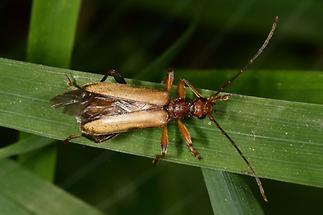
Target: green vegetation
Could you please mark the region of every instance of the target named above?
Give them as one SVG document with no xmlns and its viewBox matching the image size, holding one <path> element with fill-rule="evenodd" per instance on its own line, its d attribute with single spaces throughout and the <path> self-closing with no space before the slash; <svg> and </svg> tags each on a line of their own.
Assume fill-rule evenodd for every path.
<svg viewBox="0 0 323 215">
<path fill-rule="evenodd" d="M 319 25 L 322 20 L 319 9 L 322 3 L 309 3 L 304 1 L 294 4 L 271 1 L 254 2 L 247 0 L 223 3 L 205 0 L 203 4 L 194 1 L 173 3 L 169 1 L 157 2 L 138 0 L 119 3 L 106 1 L 83 1 L 80 11 L 81 2 L 77 0 L 69 1 L 33 0 L 29 35 L 20 35 L 29 42 L 22 52 L 27 51 L 27 61 L 38 64 L 6 59 L 13 56 L 12 52 L 2 54 L 0 60 L 0 126 L 20 131 L 20 136 L 12 130 L 2 129 L 4 142 L 10 145 L 0 148 L 1 168 L 0 214 L 100 214 L 99 210 L 107 214 L 234 214 L 294 213 L 319 212 L 323 191 L 323 137 L 322 72 L 323 62 L 318 54 L 323 42 Z M 280 16 L 280 24 L 272 42 L 253 67 L 225 90 L 231 94 L 230 101 L 216 103 L 215 116 L 220 124 L 237 143 L 262 179 L 270 203 L 263 202 L 252 177 L 244 176 L 249 174 L 246 165 L 228 141 L 215 126 L 207 120 L 187 119 L 187 126 L 191 133 L 194 145 L 203 157 L 201 161 L 194 159 L 185 147 L 174 122 L 170 124 L 169 131 L 170 144 L 167 156 L 159 166 L 152 166 L 151 160 L 160 150 L 161 129 L 148 129 L 122 134 L 107 143 L 95 144 L 82 137 L 65 146 L 59 142 L 71 134 L 80 133 L 74 118 L 49 107 L 48 99 L 67 90 L 65 74 L 72 74 L 80 85 L 100 80 L 104 69 L 115 68 L 122 71 L 130 84 L 158 88 L 162 88 L 160 81 L 169 66 L 175 67 L 175 79 L 186 78 L 199 88 L 216 90 L 223 81 L 233 76 L 255 51 L 263 40 L 276 14 Z M 213 94 L 212 90 L 200 90 L 206 96 Z M 172 96 L 176 96 L 175 87 Z M 88 72 L 95 71 L 101 75 Z"/>
</svg>

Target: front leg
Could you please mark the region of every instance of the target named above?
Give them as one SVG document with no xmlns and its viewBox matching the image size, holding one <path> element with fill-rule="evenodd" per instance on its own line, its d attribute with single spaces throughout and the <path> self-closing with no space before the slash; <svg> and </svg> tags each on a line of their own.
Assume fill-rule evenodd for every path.
<svg viewBox="0 0 323 215">
<path fill-rule="evenodd" d="M 230 95 L 228 94 L 224 94 L 226 95 L 217 95 L 213 97 L 213 100 L 214 102 L 218 100 L 221 101 L 225 101 L 229 99 Z"/>
<path fill-rule="evenodd" d="M 203 97 L 199 92 L 190 82 L 185 79 L 181 79 L 180 82 L 181 84 L 181 81 L 184 85 L 184 82 L 186 86 L 189 87 L 189 88 L 197 98 L 203 98 Z"/>
<path fill-rule="evenodd" d="M 191 137 L 188 130 L 183 122 L 179 119 L 177 121 L 179 130 L 182 136 L 182 137 L 186 142 L 187 146 L 194 157 L 195 157 L 200 160 L 201 158 L 201 157 L 197 151 L 193 146 L 193 144 L 191 138 Z"/>
</svg>

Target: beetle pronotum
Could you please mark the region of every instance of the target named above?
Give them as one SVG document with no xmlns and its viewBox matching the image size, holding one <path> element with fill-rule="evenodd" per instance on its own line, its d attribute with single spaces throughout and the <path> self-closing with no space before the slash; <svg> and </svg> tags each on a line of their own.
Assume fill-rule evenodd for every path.
<svg viewBox="0 0 323 215">
<path fill-rule="evenodd" d="M 177 121 L 179 130 L 188 148 L 194 157 L 201 160 L 201 156 L 193 146 L 189 132 L 182 120 L 187 117 L 195 117 L 201 119 L 208 117 L 228 139 L 247 165 L 256 181 L 263 199 L 267 201 L 263 187 L 260 180 L 252 166 L 234 141 L 224 130 L 215 119 L 213 115 L 213 107 L 217 101 L 223 101 L 228 99 L 229 95 L 220 95 L 228 85 L 242 74 L 246 69 L 262 52 L 268 44 L 273 35 L 279 18 L 277 16 L 265 41 L 256 53 L 240 71 L 232 78 L 224 82 L 216 92 L 208 98 L 204 98 L 194 86 L 184 79 L 180 80 L 177 87 L 178 98 L 172 99 L 168 96 L 172 87 L 174 78 L 173 70 L 169 69 L 168 73 L 164 81 L 165 85 L 165 90 L 159 90 L 136 87 L 127 85 L 125 79 L 116 70 L 111 70 L 107 72 L 100 82 L 89 84 L 82 87 L 78 86 L 73 78 L 68 77 L 68 84 L 76 89 L 57 96 L 50 100 L 52 107 L 56 108 L 60 107 L 64 107 L 64 112 L 68 114 L 74 115 L 81 126 L 81 135 L 70 135 L 64 142 L 68 142 L 72 139 L 83 136 L 98 143 L 104 141 L 111 139 L 121 132 L 126 132 L 135 129 L 158 127 L 162 128 L 161 147 L 161 153 L 154 158 L 153 163 L 157 164 L 166 155 L 168 146 L 168 134 L 167 125 L 173 119 Z M 185 86 L 191 90 L 196 97 L 193 101 L 185 99 Z M 113 76 L 117 83 L 110 83 L 104 82 L 108 76 Z"/>
</svg>

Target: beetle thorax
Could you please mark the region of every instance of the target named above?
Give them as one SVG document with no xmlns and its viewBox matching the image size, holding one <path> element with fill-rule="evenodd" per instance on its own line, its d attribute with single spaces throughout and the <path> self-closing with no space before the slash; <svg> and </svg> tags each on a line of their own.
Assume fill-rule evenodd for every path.
<svg viewBox="0 0 323 215">
<path fill-rule="evenodd" d="M 180 98 L 178 98 L 170 101 L 168 105 L 167 104 L 166 109 L 170 117 L 170 118 L 177 119 L 181 119 L 187 117 L 193 116 L 199 118 L 203 118 L 211 111 L 210 108 L 212 108 L 211 104 L 210 106 L 207 99 L 201 98 L 196 99 L 192 101 L 188 101 L 184 99 Z"/>
<path fill-rule="evenodd" d="M 166 109 L 170 117 L 170 118 L 177 119 L 181 119 L 186 117 L 190 115 L 190 106 L 191 106 L 190 102 L 185 100 L 186 99 L 178 98 L 176 99 L 172 99 L 166 107 Z"/>
<path fill-rule="evenodd" d="M 198 98 L 194 100 L 193 100 L 191 104 L 190 113 L 191 115 L 200 119 L 201 119 L 207 116 L 208 114 L 208 113 L 212 112 L 212 106 L 208 101 L 208 99 L 202 98 Z"/>
</svg>

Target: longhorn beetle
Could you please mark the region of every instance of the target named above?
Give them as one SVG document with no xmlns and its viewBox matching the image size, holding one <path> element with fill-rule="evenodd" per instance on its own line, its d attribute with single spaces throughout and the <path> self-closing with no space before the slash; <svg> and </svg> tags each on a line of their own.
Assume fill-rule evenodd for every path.
<svg viewBox="0 0 323 215">
<path fill-rule="evenodd" d="M 114 70 L 108 71 L 100 82 L 89 84 L 81 87 L 77 85 L 73 77 L 68 77 L 68 85 L 75 88 L 75 89 L 57 96 L 51 99 L 51 106 L 56 108 L 60 107 L 64 107 L 64 113 L 74 115 L 80 124 L 81 134 L 77 135 L 70 135 L 64 142 L 68 142 L 72 139 L 83 136 L 97 143 L 111 139 L 120 133 L 129 131 L 135 129 L 158 127 L 162 128 L 161 147 L 161 153 L 156 156 L 152 163 L 157 164 L 166 155 L 168 146 L 168 134 L 167 125 L 172 120 L 176 120 L 178 125 L 179 130 L 188 148 L 194 157 L 201 160 L 201 157 L 194 147 L 188 130 L 182 120 L 187 117 L 195 117 L 201 119 L 208 117 L 227 138 L 240 155 L 248 167 L 255 178 L 261 194 L 264 200 L 267 201 L 267 199 L 261 182 L 255 171 L 243 153 L 239 148 L 234 141 L 224 130 L 215 119 L 213 115 L 213 106 L 219 101 L 224 101 L 229 99 L 229 95 L 220 95 L 221 92 L 244 72 L 250 64 L 252 64 L 263 51 L 268 44 L 273 35 L 279 18 L 277 16 L 267 37 L 262 45 L 256 53 L 240 71 L 230 79 L 224 82 L 214 94 L 207 98 L 203 97 L 196 88 L 185 79 L 180 80 L 177 87 L 178 98 L 172 99 L 168 96 L 172 87 L 174 77 L 173 70 L 169 69 L 168 73 L 164 81 L 165 85 L 165 90 L 159 90 L 136 87 L 127 85 L 125 80 L 120 73 Z M 196 98 L 188 101 L 185 97 L 185 87 L 187 87 L 192 91 Z M 104 82 L 108 76 L 113 76 L 117 83 L 110 83 Z"/>
</svg>

